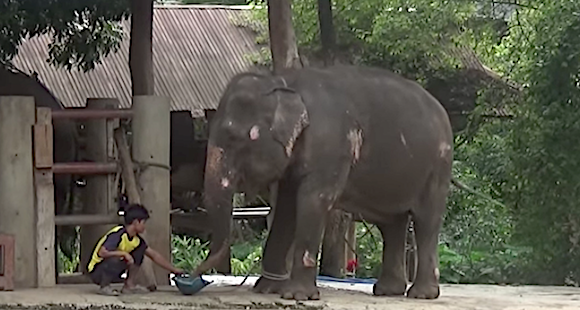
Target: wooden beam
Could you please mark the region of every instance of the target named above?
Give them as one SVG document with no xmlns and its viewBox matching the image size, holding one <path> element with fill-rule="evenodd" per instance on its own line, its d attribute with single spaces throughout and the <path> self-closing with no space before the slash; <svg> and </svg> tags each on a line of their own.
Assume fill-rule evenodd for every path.
<svg viewBox="0 0 580 310">
<path fill-rule="evenodd" d="M 119 169 L 117 163 L 113 162 L 72 162 L 68 163 L 55 163 L 53 166 L 53 174 L 69 174 L 92 175 L 104 175 L 116 173 Z"/>
<path fill-rule="evenodd" d="M 78 226 L 89 225 L 93 226 L 98 225 L 105 225 L 122 224 L 124 219 L 120 216 L 115 214 L 76 214 L 74 215 L 58 215 L 54 217 L 54 225 L 59 226 Z M 91 250 L 92 253 L 92 247 Z"/>
<path fill-rule="evenodd" d="M 115 109 L 98 111 L 94 111 L 83 109 L 66 109 L 62 110 L 57 110 L 53 111 L 52 120 L 65 119 L 75 119 L 79 120 L 98 119 L 114 119 L 121 118 L 123 119 L 132 118 L 133 114 L 133 111 L 129 109 Z M 118 100 L 116 99 L 106 99 L 109 100 Z"/>
<path fill-rule="evenodd" d="M 52 166 L 53 164 L 53 131 L 51 113 L 51 108 L 38 108 L 36 111 L 36 123 L 34 126 L 34 138 L 35 168 L 34 172 L 36 207 L 36 258 L 37 283 L 38 287 L 53 287 L 56 283 L 56 272 L 55 267 L 56 263 L 55 248 L 55 227 L 54 223 L 55 211 L 54 186 Z"/>
</svg>

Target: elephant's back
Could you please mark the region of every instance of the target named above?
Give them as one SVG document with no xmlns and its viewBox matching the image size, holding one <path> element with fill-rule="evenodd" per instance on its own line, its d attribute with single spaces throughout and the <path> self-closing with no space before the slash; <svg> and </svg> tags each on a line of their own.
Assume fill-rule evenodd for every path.
<svg viewBox="0 0 580 310">
<path fill-rule="evenodd" d="M 418 194 L 422 189 L 429 175 L 441 162 L 442 146 L 452 146 L 452 132 L 447 114 L 440 103 L 417 83 L 403 78 L 387 70 L 346 66 L 340 66 L 328 70 L 314 69 L 312 75 L 301 80 L 317 94 L 319 100 L 309 99 L 314 121 L 335 122 L 333 130 L 326 130 L 327 136 L 337 132 L 342 139 L 346 138 L 347 147 L 352 146 L 352 140 L 348 141 L 349 133 L 357 130 L 355 137 L 360 147 L 357 160 L 352 165 L 347 188 L 345 194 L 347 199 L 371 201 L 375 204 L 393 203 L 403 205 Z"/>
</svg>

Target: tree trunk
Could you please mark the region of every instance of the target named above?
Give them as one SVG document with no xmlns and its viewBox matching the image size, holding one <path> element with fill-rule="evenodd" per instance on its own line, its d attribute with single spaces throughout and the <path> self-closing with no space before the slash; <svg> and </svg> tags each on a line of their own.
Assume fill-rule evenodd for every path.
<svg viewBox="0 0 580 310">
<path fill-rule="evenodd" d="M 274 74 L 278 75 L 287 69 L 294 68 L 301 68 L 302 64 L 299 57 L 294 29 L 292 22 L 292 4 L 291 0 L 268 0 L 269 37 L 273 63 L 273 68 Z"/>
<path fill-rule="evenodd" d="M 321 260 L 320 267 L 320 275 L 338 278 L 344 277 L 347 263 L 346 258 L 346 243 L 345 238 L 351 222 L 350 214 L 338 209 L 334 209 L 329 212 L 323 239 Z"/>
<path fill-rule="evenodd" d="M 154 80 L 153 67 L 152 44 L 153 4 L 153 0 L 131 0 L 131 27 L 130 44 L 129 61 L 132 83 L 132 96 L 145 95 L 154 95 Z"/>
<path fill-rule="evenodd" d="M 153 7 L 153 0 L 131 0 L 131 29 L 130 40 L 129 63 L 132 85 L 132 96 L 150 95 L 154 95 L 154 81 L 152 47 Z M 156 290 L 157 284 L 153 268 L 153 262 L 146 256 L 142 265 L 142 271 L 137 279 L 137 283 L 147 287 L 151 290 Z"/>
<path fill-rule="evenodd" d="M 333 23 L 331 0 L 318 0 L 318 13 L 320 33 L 324 64 L 328 66 L 334 63 L 334 56 L 336 44 L 336 40 L 335 31 Z"/>
</svg>

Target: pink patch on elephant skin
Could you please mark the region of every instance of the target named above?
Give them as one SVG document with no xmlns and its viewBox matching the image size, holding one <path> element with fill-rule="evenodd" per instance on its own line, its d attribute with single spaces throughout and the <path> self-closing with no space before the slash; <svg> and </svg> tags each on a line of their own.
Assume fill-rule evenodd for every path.
<svg viewBox="0 0 580 310">
<path fill-rule="evenodd" d="M 256 125 L 254 125 L 250 130 L 249 135 L 251 140 L 257 140 L 259 137 L 260 136 L 259 131 L 259 127 Z"/>
<path fill-rule="evenodd" d="M 310 268 L 316 267 L 316 263 L 315 259 L 312 258 L 308 250 L 306 250 L 303 257 L 303 264 L 305 267 Z"/>
</svg>

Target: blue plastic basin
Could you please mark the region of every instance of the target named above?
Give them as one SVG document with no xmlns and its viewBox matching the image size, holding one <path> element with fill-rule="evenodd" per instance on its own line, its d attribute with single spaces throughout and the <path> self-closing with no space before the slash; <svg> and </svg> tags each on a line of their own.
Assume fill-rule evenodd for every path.
<svg viewBox="0 0 580 310">
<path fill-rule="evenodd" d="M 183 295 L 192 295 L 198 292 L 208 285 L 213 283 L 205 280 L 200 276 L 194 278 L 186 274 L 182 275 L 178 275 L 173 277 L 173 281 L 175 282 L 178 289 Z"/>
</svg>

